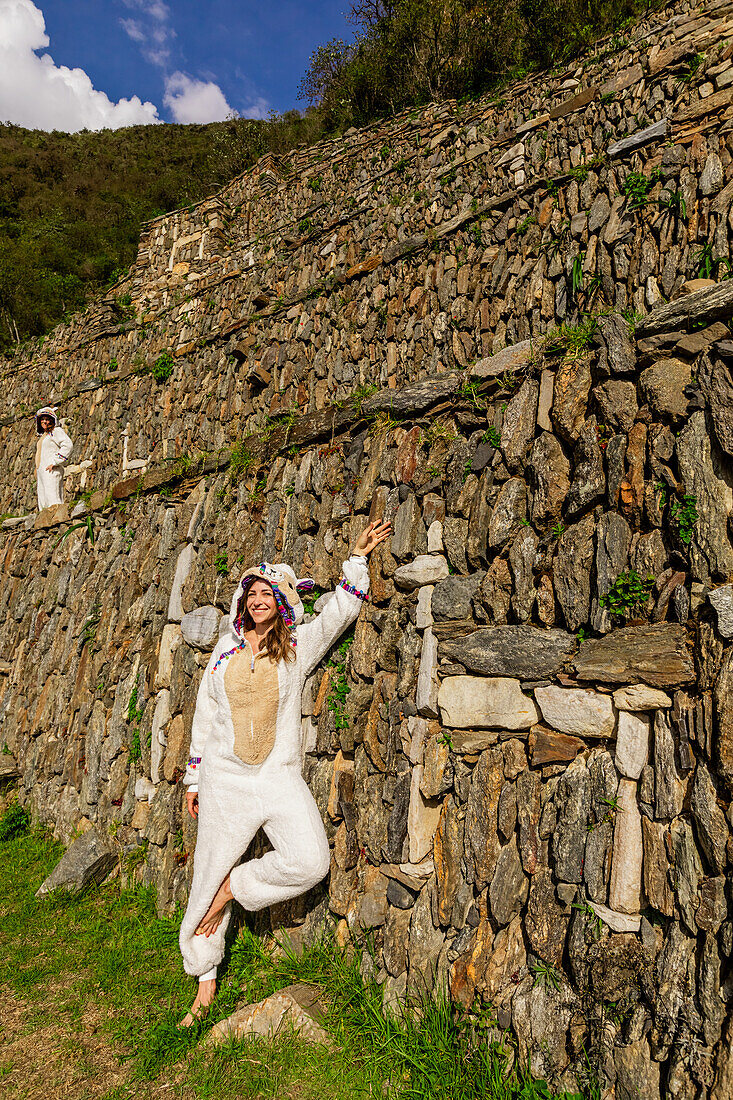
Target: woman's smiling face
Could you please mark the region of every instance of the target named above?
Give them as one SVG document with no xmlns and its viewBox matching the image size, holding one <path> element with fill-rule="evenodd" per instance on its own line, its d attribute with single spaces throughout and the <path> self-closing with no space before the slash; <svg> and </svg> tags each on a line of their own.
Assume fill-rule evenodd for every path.
<svg viewBox="0 0 733 1100">
<path fill-rule="evenodd" d="M 257 580 L 252 583 L 247 593 L 246 606 L 248 613 L 255 624 L 265 624 L 273 620 L 278 613 L 278 609 L 273 590 L 267 582 Z"/>
</svg>

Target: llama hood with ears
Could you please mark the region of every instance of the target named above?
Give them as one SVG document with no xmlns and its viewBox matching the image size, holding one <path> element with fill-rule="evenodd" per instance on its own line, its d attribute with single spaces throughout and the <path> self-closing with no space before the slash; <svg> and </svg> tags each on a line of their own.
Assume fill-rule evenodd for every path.
<svg viewBox="0 0 733 1100">
<path fill-rule="evenodd" d="M 40 422 L 41 416 L 46 416 L 53 420 L 53 429 L 57 428 L 58 422 L 56 411 L 50 407 L 42 407 L 35 413 L 36 430 L 39 435 L 44 434 Z"/>
<path fill-rule="evenodd" d="M 230 611 L 230 625 L 234 633 L 241 636 L 237 619 L 239 603 L 242 596 L 255 580 L 263 580 L 271 586 L 275 595 L 280 613 L 288 627 L 293 627 L 302 621 L 304 614 L 301 593 L 312 589 L 315 585 L 311 578 L 298 579 L 290 566 L 282 563 L 272 564 L 265 561 L 247 570 L 242 577 L 233 596 Z"/>
</svg>

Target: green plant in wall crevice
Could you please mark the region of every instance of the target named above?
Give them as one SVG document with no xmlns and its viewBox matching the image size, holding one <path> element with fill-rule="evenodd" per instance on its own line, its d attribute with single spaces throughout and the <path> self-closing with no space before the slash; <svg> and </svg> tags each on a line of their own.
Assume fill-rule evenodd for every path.
<svg viewBox="0 0 733 1100">
<path fill-rule="evenodd" d="M 101 610 L 99 602 L 95 602 L 90 610 L 90 613 L 83 625 L 80 635 L 83 640 L 82 644 L 90 649 L 93 649 L 96 636 L 96 632 L 101 619 Z"/>
<path fill-rule="evenodd" d="M 699 514 L 697 510 L 697 497 L 692 494 L 686 494 L 680 499 L 674 499 L 670 506 L 670 520 L 684 546 L 689 546 L 691 542 L 695 524 L 699 518 Z"/>
<path fill-rule="evenodd" d="M 170 351 L 164 350 L 156 359 L 151 369 L 151 373 L 154 379 L 160 383 L 167 381 L 173 372 L 175 364 L 175 360 Z"/>
<path fill-rule="evenodd" d="M 645 609 L 654 584 L 654 576 L 647 576 L 644 580 L 634 569 L 621 572 L 615 579 L 609 588 L 608 592 L 600 596 L 599 603 L 612 614 L 622 618 L 629 618 L 638 613 L 642 613 Z"/>
<path fill-rule="evenodd" d="M 583 263 L 585 254 L 581 251 L 573 260 L 571 272 L 571 283 L 572 293 L 574 298 L 582 288 L 584 279 Z"/>
<path fill-rule="evenodd" d="M 140 724 L 144 709 L 144 702 L 139 699 L 141 675 L 138 671 L 129 699 L 126 715 L 127 722 L 132 728 L 128 749 L 129 758 L 131 762 L 139 761 L 142 756 L 142 735 Z"/>
<path fill-rule="evenodd" d="M 328 668 L 332 669 L 330 688 L 327 700 L 327 706 L 334 718 L 334 726 L 337 731 L 348 727 L 349 721 L 346 709 L 347 698 L 351 691 L 348 681 L 346 671 L 346 662 L 354 638 L 353 631 L 341 641 L 335 653 L 328 662 Z"/>
<path fill-rule="evenodd" d="M 94 520 L 92 516 L 88 515 L 83 519 L 78 522 L 73 524 L 54 541 L 54 548 L 57 546 L 69 536 L 77 530 L 84 530 L 89 543 L 93 546 L 95 542 Z"/>
<path fill-rule="evenodd" d="M 640 210 L 651 201 L 648 196 L 651 190 L 661 177 L 660 171 L 656 168 L 648 177 L 641 173 L 629 172 L 621 185 L 622 193 L 629 199 L 629 209 L 634 210 Z"/>
<path fill-rule="evenodd" d="M 316 586 L 307 593 L 302 596 L 302 602 L 305 614 L 313 614 L 315 604 L 322 594 L 322 590 Z"/>
<path fill-rule="evenodd" d="M 243 440 L 235 443 L 231 449 L 228 469 L 230 480 L 232 484 L 240 477 L 250 471 L 256 465 L 256 460 L 248 448 L 245 441 Z"/>
</svg>

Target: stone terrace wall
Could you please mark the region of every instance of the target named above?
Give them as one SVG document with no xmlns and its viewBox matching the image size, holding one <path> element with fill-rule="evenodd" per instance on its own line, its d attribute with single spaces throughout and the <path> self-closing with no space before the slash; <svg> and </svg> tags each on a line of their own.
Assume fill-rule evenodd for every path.
<svg viewBox="0 0 733 1100">
<path fill-rule="evenodd" d="M 731 1079 L 733 912 L 730 891 L 733 755 L 729 694 L 733 677 L 733 584 L 733 551 L 727 526 L 733 505 L 733 347 L 729 324 L 713 318 L 733 309 L 733 283 L 720 283 L 656 308 L 631 337 L 618 314 L 602 320 L 595 344 L 577 354 L 516 348 L 495 358 L 516 368 L 446 399 L 444 377 L 389 392 L 391 411 L 365 420 L 352 409 L 326 442 L 279 449 L 272 435 L 258 438 L 246 470 L 172 468 L 167 482 L 136 492 L 134 479 L 112 487 L 117 503 L 100 502 L 75 529 L 47 514 L 4 533 L 0 628 L 2 743 L 20 768 L 22 800 L 66 842 L 92 826 L 113 837 L 124 874 L 156 885 L 161 911 L 185 902 L 196 827 L 184 814 L 181 785 L 197 685 L 244 562 L 283 557 L 328 591 L 340 577 L 340 564 L 369 517 L 390 516 L 394 538 L 371 559 L 372 595 L 349 642 L 308 681 L 303 700 L 303 763 L 333 846 L 327 886 L 260 919 L 302 940 L 331 918 L 341 938 L 371 929 L 375 971 L 390 1002 L 444 980 L 461 1003 L 490 1000 L 522 1059 L 557 1083 L 573 1089 L 589 1065 L 618 1095 L 727 1097 Z M 620 592 L 616 578 L 632 569 L 642 590 L 614 614 L 601 597 Z M 321 432 L 324 419 L 313 413 L 299 427 L 301 438 Z"/>
<path fill-rule="evenodd" d="M 713 258 L 729 257 L 731 180 L 726 6 L 644 23 L 628 49 L 548 81 L 550 103 L 588 94 L 563 120 L 528 121 L 547 131 L 561 172 L 600 126 L 604 141 L 673 117 L 672 143 L 648 143 L 621 165 L 610 153 L 604 164 L 564 179 L 553 196 L 532 163 L 532 139 L 512 131 L 538 100 L 536 84 L 517 90 L 508 107 L 474 105 L 476 120 L 460 117 L 454 105 L 346 136 L 343 143 L 298 153 L 290 167 L 270 161 L 194 211 L 180 212 L 149 226 L 127 287 L 140 318 L 120 326 L 105 302 L 56 333 L 6 386 L 6 407 L 32 406 L 58 370 L 94 495 L 69 514 L 5 520 L 0 533 L 0 777 L 18 770 L 21 799 L 67 843 L 91 826 L 112 840 L 124 876 L 155 885 L 162 912 L 186 901 L 196 824 L 183 815 L 182 778 L 198 681 L 243 565 L 263 557 L 287 560 L 327 592 L 369 517 L 389 516 L 396 529 L 371 561 L 372 594 L 351 640 L 308 683 L 303 700 L 303 763 L 333 846 L 331 873 L 323 888 L 260 919 L 298 940 L 335 921 L 338 937 L 370 929 L 374 970 L 390 1002 L 445 980 L 454 998 L 491 1001 L 514 1051 L 533 1071 L 573 1090 L 589 1065 L 618 1100 L 646 1096 L 728 1100 L 733 1080 L 733 280 L 684 282 L 698 271 L 690 253 L 711 241 Z M 617 193 L 624 172 L 657 165 L 684 192 L 687 219 L 654 204 L 635 214 Z M 286 237 L 328 192 L 329 212 L 338 207 L 338 177 L 354 191 L 359 247 L 348 220 L 304 241 Z M 18 423 L 4 427 L 4 482 L 8 509 L 30 503 L 16 488 L 29 452 Z M 420 170 L 425 200 L 358 215 L 359 204 Z M 129 371 L 135 356 L 185 349 L 166 385 Z M 572 258 L 581 251 L 600 285 L 572 294 Z M 481 243 L 451 221 L 464 203 L 467 227 L 499 196 L 499 206 L 480 223 Z M 434 149 L 400 168 L 398 132 Z M 525 139 L 502 186 L 495 162 Z M 616 68 L 629 83 L 611 102 L 603 85 Z M 207 288 L 188 303 L 171 302 L 197 278 Z M 540 341 L 542 329 L 582 320 L 581 326 Z M 442 184 L 452 162 L 488 145 Z M 691 81 L 686 58 L 705 51 L 706 59 Z M 282 422 L 264 419 L 297 404 L 301 413 Z M 505 127 L 489 139 L 480 111 Z M 586 306 L 598 309 L 596 328 L 578 315 Z M 342 282 L 322 285 L 329 264 Z"/>
<path fill-rule="evenodd" d="M 143 234 L 137 263 L 107 297 L 8 365 L 5 416 L 0 432 L 5 465 L 0 513 L 16 515 L 33 507 L 31 413 L 41 401 L 58 403 L 78 444 L 69 490 L 107 489 L 123 471 L 123 432 L 129 423 L 128 460 L 154 463 L 231 445 L 245 426 L 264 426 L 268 418 L 324 408 L 366 385 L 393 386 L 440 371 L 470 368 L 494 351 L 606 307 L 642 313 L 713 261 L 730 262 L 728 230 L 733 187 L 729 178 L 733 133 L 728 41 L 733 30 L 733 2 L 726 0 L 693 9 L 683 2 L 640 24 L 626 39 L 609 40 L 573 68 L 512 86 L 499 100 L 435 105 L 293 154 L 288 162 L 269 157 L 212 199 L 152 222 Z M 639 210 L 622 190 L 629 172 L 651 175 L 661 175 Z M 161 385 L 148 372 L 166 349 L 176 359 L 172 377 Z"/>
</svg>

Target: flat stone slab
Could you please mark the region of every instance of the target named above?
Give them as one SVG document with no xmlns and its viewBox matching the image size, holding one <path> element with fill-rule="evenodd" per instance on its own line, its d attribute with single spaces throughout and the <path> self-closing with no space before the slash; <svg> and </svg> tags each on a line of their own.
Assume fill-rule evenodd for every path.
<svg viewBox="0 0 733 1100">
<path fill-rule="evenodd" d="M 613 698 L 616 709 L 620 711 L 642 711 L 671 708 L 672 704 L 672 698 L 663 691 L 644 684 L 633 684 L 613 691 Z"/>
<path fill-rule="evenodd" d="M 525 680 L 540 680 L 554 676 L 573 655 L 576 644 L 574 636 L 559 629 L 544 630 L 531 626 L 499 626 L 479 629 L 465 637 L 443 641 L 440 647 L 440 656 L 450 656 L 465 666 L 469 671 L 481 673 L 488 676 L 507 676 Z"/>
<path fill-rule="evenodd" d="M 585 746 L 583 741 L 576 737 L 537 725 L 531 731 L 529 737 L 529 746 L 533 766 L 538 767 L 546 764 L 567 763 L 571 762 Z"/>
<path fill-rule="evenodd" d="M 544 721 L 554 729 L 563 733 L 581 737 L 608 738 L 613 736 L 615 728 L 615 716 L 611 697 L 591 690 L 565 688 L 553 686 L 535 688 L 535 699 L 542 713 Z"/>
<path fill-rule="evenodd" d="M 184 613 L 182 602 L 182 590 L 193 566 L 196 556 L 196 551 L 193 544 L 189 543 L 181 551 L 178 557 L 176 568 L 168 603 L 168 621 L 181 623 Z"/>
<path fill-rule="evenodd" d="M 213 649 L 219 637 L 219 625 L 221 613 L 217 608 L 211 605 L 205 605 L 185 614 L 181 620 L 181 632 L 184 640 L 189 646 L 207 652 Z"/>
<path fill-rule="evenodd" d="M 615 752 L 615 760 L 616 768 L 622 776 L 637 780 L 648 761 L 649 749 L 650 727 L 649 718 L 624 710 L 619 716 Z"/>
<path fill-rule="evenodd" d="M 695 672 L 684 626 L 672 622 L 618 628 L 602 638 L 588 640 L 582 643 L 574 662 L 575 671 L 579 679 L 604 683 L 625 683 L 640 680 L 652 686 L 668 689 L 695 682 Z"/>
<path fill-rule="evenodd" d="M 733 304 L 733 280 L 725 280 L 696 290 L 673 301 L 656 307 L 641 321 L 636 330 L 636 337 L 640 338 L 659 333 L 673 331 L 677 329 L 686 329 L 691 322 L 702 322 L 709 324 L 718 320 L 725 320 L 730 314 Z"/>
<path fill-rule="evenodd" d="M 319 999 L 322 992 L 317 988 L 300 982 L 281 990 L 258 1002 L 247 1005 L 213 1027 L 206 1039 L 206 1045 L 219 1045 L 231 1038 L 241 1038 L 250 1035 L 273 1040 L 283 1028 L 292 1027 L 300 1037 L 308 1041 L 330 1045 L 329 1036 L 320 1024 L 325 1015 Z"/>
<path fill-rule="evenodd" d="M 33 526 L 34 530 L 45 530 L 63 523 L 70 521 L 70 514 L 68 506 L 65 502 L 46 508 L 39 512 L 34 521 Z"/>
<path fill-rule="evenodd" d="M 421 860 L 432 853 L 435 834 L 440 816 L 441 804 L 440 799 L 426 799 L 420 788 L 423 775 L 423 766 L 417 763 L 412 770 L 408 816 L 409 857 L 412 864 L 419 864 Z"/>
<path fill-rule="evenodd" d="M 539 715 L 532 699 L 521 691 L 518 680 L 504 677 L 489 678 L 466 676 L 452 676 L 443 680 L 438 693 L 438 703 L 444 725 L 458 729 L 481 729 L 489 728 L 511 730 L 527 729 L 537 722 Z"/>
<path fill-rule="evenodd" d="M 17 763 L 12 755 L 8 753 L 0 753 L 0 781 L 5 781 L 18 778 L 21 773 Z"/>
<path fill-rule="evenodd" d="M 637 784 L 635 780 L 622 778 L 619 784 L 614 825 L 613 849 L 609 897 L 610 909 L 635 916 L 641 910 L 643 845 L 641 818 L 637 800 Z"/>
<path fill-rule="evenodd" d="M 595 914 L 601 920 L 613 931 L 621 933 L 635 933 L 640 931 L 641 914 L 632 915 L 618 912 L 598 903 L 589 900 L 588 904 Z"/>
<path fill-rule="evenodd" d="M 95 828 L 91 828 L 68 848 L 57 865 L 36 892 L 36 897 L 40 897 L 59 889 L 64 889 L 70 892 L 77 893 L 93 882 L 98 884 L 104 880 L 112 869 L 117 859 L 117 854 L 107 839 L 102 836 Z"/>
<path fill-rule="evenodd" d="M 436 376 L 408 384 L 400 390 L 384 391 L 364 401 L 361 407 L 361 414 L 366 417 L 384 411 L 400 415 L 423 411 L 439 401 L 448 397 L 455 393 L 462 383 L 463 375 L 458 372 L 447 372 Z"/>
<path fill-rule="evenodd" d="M 448 734 L 451 750 L 460 755 L 470 755 L 480 752 L 497 743 L 499 736 L 498 731 L 486 730 L 470 730 L 466 732 L 455 731 Z"/>
<path fill-rule="evenodd" d="M 641 372 L 639 379 L 642 392 L 651 408 L 661 416 L 667 415 L 679 420 L 686 416 L 689 400 L 685 393 L 686 388 L 691 384 L 691 365 L 676 358 L 669 357 L 658 361 Z"/>
<path fill-rule="evenodd" d="M 526 366 L 532 358 L 534 351 L 532 341 L 527 340 L 505 348 L 493 355 L 478 361 L 470 370 L 472 377 L 485 378 L 491 378 L 500 376 L 506 372 L 514 372 Z"/>
<path fill-rule="evenodd" d="M 608 158 L 614 158 L 626 155 L 631 152 L 648 144 L 660 140 L 666 136 L 669 124 L 668 119 L 662 119 L 646 128 L 609 145 L 607 149 Z"/>
<path fill-rule="evenodd" d="M 717 613 L 718 632 L 725 638 L 733 638 L 733 585 L 724 585 L 709 592 L 708 597 L 709 601 Z"/>
<path fill-rule="evenodd" d="M 447 562 L 443 555 L 433 554 L 417 555 L 411 562 L 397 568 L 394 575 L 395 583 L 400 587 L 410 590 L 429 584 L 434 584 L 450 575 Z"/>
</svg>

